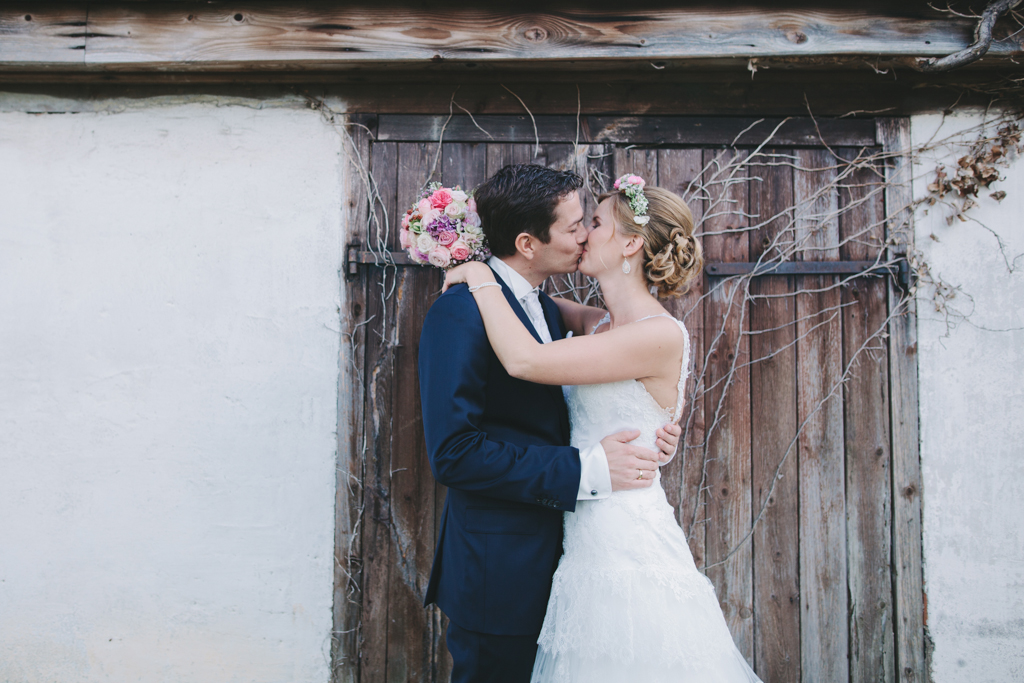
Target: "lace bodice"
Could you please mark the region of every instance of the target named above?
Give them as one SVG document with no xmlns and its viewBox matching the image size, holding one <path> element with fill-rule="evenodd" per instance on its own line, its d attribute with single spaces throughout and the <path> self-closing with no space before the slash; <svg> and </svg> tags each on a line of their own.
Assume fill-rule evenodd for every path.
<svg viewBox="0 0 1024 683">
<path fill-rule="evenodd" d="M 668 423 L 677 421 L 681 413 L 690 358 L 690 343 L 688 334 L 683 323 L 667 315 L 642 318 L 636 322 L 656 317 L 666 317 L 675 320 L 682 330 L 684 335 L 682 363 L 677 388 L 676 405 L 671 409 L 662 407 L 639 380 L 629 380 L 593 385 L 568 386 L 563 388 L 570 415 L 571 427 L 571 445 L 582 450 L 588 448 L 610 434 L 627 429 L 639 429 L 642 433 L 635 443 L 656 450 L 656 430 Z M 610 319 L 607 315 L 594 329 L 595 330 Z"/>
</svg>

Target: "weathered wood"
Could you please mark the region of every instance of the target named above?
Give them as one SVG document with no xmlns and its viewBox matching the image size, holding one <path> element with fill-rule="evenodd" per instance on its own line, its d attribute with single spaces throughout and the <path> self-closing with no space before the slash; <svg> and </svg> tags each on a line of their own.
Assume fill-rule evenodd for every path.
<svg viewBox="0 0 1024 683">
<path fill-rule="evenodd" d="M 887 282 L 876 278 L 859 278 L 843 289 L 843 362 L 850 375 L 844 387 L 844 431 L 846 466 L 847 530 L 847 559 L 849 588 L 850 680 L 856 682 L 891 683 L 895 676 L 891 568 L 891 489 L 887 354 L 885 340 L 877 335 L 883 333 L 887 315 Z M 841 183 L 840 202 L 844 210 L 840 218 L 841 256 L 844 260 L 871 260 L 877 258 L 884 242 L 884 189 L 882 168 L 865 167 L 851 170 L 849 177 Z M 859 150 L 837 149 L 842 158 L 852 161 L 858 158 Z"/>
<path fill-rule="evenodd" d="M 23 2 L 15 4 L 5 4 L 0 11 L 0 70 L 10 63 L 17 62 L 30 64 L 35 68 L 56 68 L 79 67 L 84 65 L 87 30 L 88 8 L 84 4 Z"/>
<path fill-rule="evenodd" d="M 795 146 L 843 146 L 874 145 L 876 130 L 873 120 L 852 118 L 841 119 L 823 118 L 816 121 L 808 117 L 778 119 L 666 116 L 621 117 L 582 116 L 578 123 L 575 116 L 536 115 L 533 120 L 527 115 L 475 117 L 475 121 L 467 115 L 445 116 L 426 116 L 411 114 L 383 114 L 379 122 L 379 139 L 384 140 L 413 140 L 436 141 L 442 138 L 448 142 L 469 141 L 526 142 L 538 139 L 543 142 L 573 140 L 577 132 L 581 143 L 597 142 L 639 144 L 736 145 L 757 146 L 770 139 L 773 144 Z"/>
<path fill-rule="evenodd" d="M 663 302 L 668 310 L 685 324 L 690 336 L 690 377 L 687 382 L 684 407 L 680 425 L 683 429 L 684 439 L 673 462 L 663 469 L 663 485 L 670 503 L 676 508 L 676 516 L 687 537 L 696 566 L 701 569 L 705 563 L 706 498 L 702 490 L 705 452 L 704 413 L 704 304 L 702 295 L 705 290 L 703 274 L 698 274 L 687 293 L 679 298 Z M 700 181 L 703 164 L 703 154 L 701 149 L 662 149 L 657 152 L 657 185 L 676 193 L 685 200 L 693 213 L 695 225 L 699 225 L 703 214 L 703 201 L 688 191 Z"/>
<path fill-rule="evenodd" d="M 364 476 L 363 545 L 363 599 L 360 650 L 360 683 L 374 683 L 387 681 L 389 568 L 398 558 L 391 557 L 391 492 L 393 412 L 393 393 L 397 390 L 394 366 L 395 306 L 387 304 L 381 293 L 388 291 L 396 278 L 396 268 L 373 268 L 368 276 L 367 305 L 366 362 L 367 405 L 366 410 L 367 459 Z M 398 145 L 394 143 L 376 143 L 372 145 L 371 168 L 380 199 L 372 207 L 386 238 L 387 216 L 395 217 L 396 208 Z M 371 236 L 376 237 L 377 225 L 370 227 Z"/>
<path fill-rule="evenodd" d="M 750 530 L 752 505 L 751 491 L 749 337 L 743 335 L 746 301 L 743 283 L 735 278 L 709 283 L 709 292 L 705 301 L 705 350 L 708 366 L 706 375 L 705 420 L 707 427 L 707 470 L 708 522 L 706 532 L 707 574 L 714 584 L 727 622 L 739 649 L 749 662 L 753 662 L 753 622 L 752 547 L 744 540 Z M 705 256 L 708 260 L 745 261 L 749 259 L 748 218 L 744 215 L 748 204 L 746 170 L 721 172 L 745 154 L 741 152 L 708 150 L 704 155 L 704 180 L 708 195 L 703 225 Z"/>
<path fill-rule="evenodd" d="M 339 373 L 338 460 L 336 471 L 333 620 L 332 669 L 334 683 L 358 683 L 359 630 L 362 600 L 362 573 L 361 538 L 365 457 L 365 390 L 364 380 L 366 340 L 366 293 L 368 274 L 365 269 L 344 283 L 345 311 L 343 317 L 344 331 Z M 354 116 L 349 121 L 358 125 L 346 126 L 351 136 L 343 143 L 347 149 L 343 183 L 344 201 L 343 206 L 347 243 L 365 243 L 369 203 L 366 175 L 370 161 L 370 140 L 373 130 L 367 126 L 366 117 Z"/>
<path fill-rule="evenodd" d="M 811 58 L 817 56 L 943 56 L 970 44 L 974 25 L 970 18 L 900 14 L 890 10 L 734 8 L 710 4 L 702 7 L 666 8 L 652 4 L 633 7 L 625 15 L 618 6 L 559 12 L 512 13 L 480 5 L 445 11 L 419 6 L 296 5 L 243 2 L 232 6 L 156 3 L 89 4 L 84 67 L 108 70 L 338 69 L 402 64 L 434 69 L 471 64 L 526 64 L 537 61 L 563 60 L 562 68 L 581 69 L 607 59 L 645 63 L 685 59 Z M 19 41 L 18 47 L 3 51 L 0 68 L 34 68 L 61 60 L 61 45 L 38 47 Z M 1020 53 L 1019 37 L 994 43 L 990 56 L 1007 56 Z M 6 8 L 2 12 L 8 22 L 18 15 Z"/>
<path fill-rule="evenodd" d="M 391 451 L 391 555 L 388 603 L 387 681 L 421 680 L 431 668 L 434 654 L 431 615 L 423 606 L 436 536 L 434 515 L 423 512 L 435 510 L 436 485 L 430 471 L 425 446 L 417 380 L 418 343 L 424 317 L 441 285 L 440 272 L 432 268 L 405 268 L 396 273 L 397 284 L 387 304 L 395 307 L 393 339 L 395 346 L 393 407 L 386 418 L 393 421 Z M 436 145 L 405 143 L 398 146 L 396 210 L 391 213 L 387 241 L 390 248 L 397 248 L 397 225 L 404 211 L 420 193 L 435 158 Z"/>
<path fill-rule="evenodd" d="M 768 503 L 753 535 L 755 632 L 754 637 L 756 671 L 764 681 L 800 681 L 799 489 L 798 462 L 795 440 L 797 432 L 797 403 L 794 282 L 792 277 L 755 278 L 750 282 L 751 430 L 753 509 L 755 515 Z M 757 165 L 750 167 L 750 219 L 761 226 L 750 234 L 750 260 L 772 260 L 792 243 L 793 169 L 787 165 Z M 767 153 L 783 155 L 789 150 L 773 149 Z"/>
<path fill-rule="evenodd" d="M 842 362 L 842 338 L 839 306 L 841 302 L 837 276 L 806 276 L 798 283 L 797 306 L 797 337 L 798 417 L 802 430 L 799 438 L 800 506 L 801 678 L 805 683 L 848 680 L 847 587 L 843 447 Z M 838 260 L 838 195 L 833 184 L 836 174 L 833 156 L 825 150 L 798 150 L 794 186 L 798 255 L 805 260 Z"/>
<path fill-rule="evenodd" d="M 921 500 L 922 493 L 919 443 L 916 305 L 913 298 L 904 299 L 903 294 L 890 284 L 888 292 L 889 311 L 902 312 L 890 321 L 889 356 L 893 526 L 892 564 L 894 573 L 897 681 L 919 683 L 926 680 L 924 603 L 922 553 Z M 911 185 L 910 120 L 899 118 L 878 119 L 879 137 L 885 150 L 894 155 L 886 169 L 886 237 L 896 241 L 890 255 L 904 255 L 912 251 L 914 241 Z"/>
<path fill-rule="evenodd" d="M 690 326 L 696 380 L 705 375 L 685 416 L 687 433 L 685 456 L 662 472 L 667 494 L 678 510 L 699 567 L 715 563 L 739 544 L 739 553 L 709 571 L 740 647 L 766 680 L 892 680 L 893 656 L 902 663 L 903 642 L 912 636 L 898 618 L 894 635 L 879 604 L 887 595 L 885 504 L 896 495 L 874 461 L 878 437 L 899 411 L 886 403 L 884 362 L 878 357 L 859 359 L 848 386 L 838 385 L 844 360 L 884 317 L 868 288 L 886 289 L 883 279 L 857 278 L 842 299 L 839 290 L 794 293 L 834 285 L 838 277 L 754 278 L 747 329 L 743 330 L 718 277 L 706 278 L 699 288 L 667 306 Z M 405 269 L 434 280 L 414 283 L 401 273 L 397 292 L 380 309 L 380 268 L 367 268 L 366 327 L 367 414 L 363 423 L 368 439 L 363 537 L 361 680 L 446 680 L 452 667 L 442 637 L 446 619 L 437 609 L 422 610 L 414 598 L 424 584 L 444 491 L 432 482 L 422 451 L 416 388 L 409 383 L 421 319 L 441 280 L 431 269 Z M 734 152 L 695 147 L 651 149 L 596 143 L 575 148 L 571 139 L 551 142 L 456 144 L 445 140 L 435 178 L 471 187 L 506 163 L 534 161 L 565 169 L 585 162 L 593 189 L 630 170 L 689 199 L 698 222 L 705 213 L 717 213 L 702 223 L 710 260 L 753 261 L 767 248 L 764 241 L 790 223 L 786 215 L 750 231 L 723 229 L 750 223 L 746 213 L 766 219 L 799 200 L 796 216 L 801 259 L 870 259 L 878 231 L 879 199 L 870 197 L 871 169 L 858 170 L 841 195 L 829 186 L 839 162 L 825 149 L 778 150 L 792 155 L 795 166 L 762 164 L 729 188 L 737 203 L 706 206 L 689 185 L 707 166 L 706 181 Z M 373 168 L 393 224 L 423 180 L 437 153 L 437 143 L 373 142 Z M 917 560 L 896 548 L 900 539 L 893 528 L 893 562 L 901 552 L 910 564 L 896 575 L 896 614 L 913 618 L 915 588 L 920 619 L 920 511 L 917 507 Z M 740 544 L 769 489 L 780 458 L 802 420 L 807 420 L 797 451 L 789 456 L 765 514 L 744 544 Z M 712 433 L 707 446 L 710 501 L 690 524 L 703 473 L 704 429 Z M 718 403 L 737 340 L 740 350 L 738 372 L 712 429 Z M 851 214 L 837 220 L 839 206 L 852 208 Z M 836 394 L 819 409 L 817 405 L 832 388 Z M 724 188 L 712 185 L 712 203 Z M 839 240 L 867 231 L 838 248 Z M 701 367 L 713 342 L 706 374 Z M 702 299 L 710 283 L 720 287 Z M 388 247 L 398 248 L 390 231 Z"/>
</svg>

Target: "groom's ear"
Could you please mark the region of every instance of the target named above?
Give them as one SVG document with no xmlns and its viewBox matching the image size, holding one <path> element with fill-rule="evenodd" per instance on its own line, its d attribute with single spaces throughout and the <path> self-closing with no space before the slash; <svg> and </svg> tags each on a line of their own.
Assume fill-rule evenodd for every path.
<svg viewBox="0 0 1024 683">
<path fill-rule="evenodd" d="M 537 238 L 529 233 L 521 232 L 517 236 L 514 242 L 517 252 L 530 261 L 536 256 Z"/>
</svg>

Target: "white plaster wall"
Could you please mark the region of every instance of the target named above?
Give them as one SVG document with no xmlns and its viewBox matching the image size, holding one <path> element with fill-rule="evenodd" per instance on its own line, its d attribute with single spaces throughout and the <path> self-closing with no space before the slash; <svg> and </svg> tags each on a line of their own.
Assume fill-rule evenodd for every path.
<svg viewBox="0 0 1024 683">
<path fill-rule="evenodd" d="M 1024 255 L 1024 162 L 1021 158 L 979 201 L 980 206 L 969 212 L 976 221 L 946 223 L 949 210 L 938 204 L 917 215 L 916 242 L 935 275 L 961 289 L 951 303 L 959 313 L 970 314 L 961 321 L 954 311 L 951 327 L 929 300 L 926 288 L 919 306 L 919 361 L 925 576 L 928 605 L 928 629 L 934 642 L 933 679 L 937 683 L 1001 683 L 1024 680 Z M 912 134 L 916 144 L 940 140 L 983 122 L 980 112 L 945 119 L 935 114 L 912 119 Z M 945 147 L 925 154 L 916 169 L 915 196 L 924 197 L 938 162 L 954 169 L 963 150 Z M 1004 241 L 1006 254 L 1017 270 L 1010 274 L 994 236 L 983 225 L 998 233 Z M 988 196 L 989 192 L 1002 189 L 1008 194 L 1001 204 Z"/>
<path fill-rule="evenodd" d="M 325 682 L 329 679 L 341 252 L 341 140 L 313 111 L 190 104 L 177 106 L 129 107 L 121 113 L 50 114 L 0 113 L 0 681 Z"/>
</svg>

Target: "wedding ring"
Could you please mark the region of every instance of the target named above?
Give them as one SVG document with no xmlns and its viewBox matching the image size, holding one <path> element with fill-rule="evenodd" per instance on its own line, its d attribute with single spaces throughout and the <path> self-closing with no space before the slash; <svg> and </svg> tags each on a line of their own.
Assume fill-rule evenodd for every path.
<svg viewBox="0 0 1024 683">
<path fill-rule="evenodd" d="M 637 478 L 638 480 L 642 480 L 643 478 L 643 472 L 642 470 L 638 468 L 638 473 L 639 473 Z"/>
</svg>

